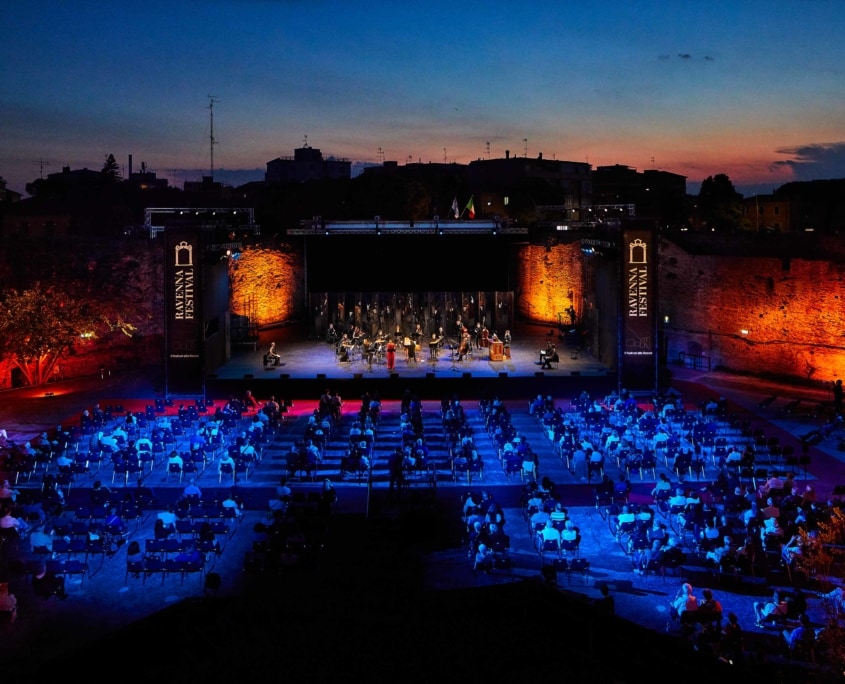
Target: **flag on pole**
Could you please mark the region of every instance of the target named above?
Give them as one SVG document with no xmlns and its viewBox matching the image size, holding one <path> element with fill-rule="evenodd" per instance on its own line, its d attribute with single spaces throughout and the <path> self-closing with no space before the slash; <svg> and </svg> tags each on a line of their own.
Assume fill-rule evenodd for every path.
<svg viewBox="0 0 845 684">
<path fill-rule="evenodd" d="M 456 195 L 451 206 L 451 209 L 454 219 L 458 219 L 460 215 L 458 201 Z"/>
<path fill-rule="evenodd" d="M 464 211 L 466 212 L 469 219 L 475 219 L 475 211 L 474 207 L 473 196 L 471 196 L 466 206 Z"/>
</svg>

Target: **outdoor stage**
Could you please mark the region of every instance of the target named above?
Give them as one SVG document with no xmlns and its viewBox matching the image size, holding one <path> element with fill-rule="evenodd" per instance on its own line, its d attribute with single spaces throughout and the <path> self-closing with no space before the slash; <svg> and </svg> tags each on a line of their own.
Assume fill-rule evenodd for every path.
<svg viewBox="0 0 845 684">
<path fill-rule="evenodd" d="M 306 329 L 295 326 L 283 327 L 262 331 L 257 345 L 233 346 L 229 362 L 210 372 L 206 380 L 208 393 L 241 395 L 248 388 L 259 396 L 318 396 L 327 386 L 340 389 L 347 395 L 377 390 L 383 397 L 397 396 L 408 389 L 425 396 L 447 396 L 454 392 L 481 396 L 496 394 L 504 398 L 533 396 L 538 393 L 552 393 L 556 396 L 565 395 L 567 385 L 578 391 L 604 392 L 616 386 L 616 374 L 592 357 L 588 350 L 566 345 L 555 326 L 525 325 L 515 328 L 510 357 L 497 361 L 490 361 L 488 349 L 474 349 L 472 355 L 458 360 L 454 343 L 441 347 L 435 357 L 425 340 L 414 361 L 409 361 L 403 348 L 398 346 L 394 369 L 389 372 L 385 359 L 376 358 L 370 363 L 359 354 L 352 354 L 349 362 L 340 361 L 333 345 L 309 337 Z M 540 351 L 545 349 L 548 339 L 556 343 L 560 360 L 550 368 L 541 368 Z M 264 358 L 271 342 L 276 342 L 276 351 L 281 357 L 279 365 L 265 366 Z"/>
</svg>

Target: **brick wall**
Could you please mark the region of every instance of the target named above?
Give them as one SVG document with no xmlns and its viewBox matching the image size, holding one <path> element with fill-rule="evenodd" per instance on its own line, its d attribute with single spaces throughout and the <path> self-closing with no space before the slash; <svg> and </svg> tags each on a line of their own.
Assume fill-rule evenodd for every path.
<svg viewBox="0 0 845 684">
<path fill-rule="evenodd" d="M 845 370 L 845 266 L 829 262 L 788 259 L 688 255 L 670 242 L 662 241 L 660 249 L 660 321 L 667 315 L 670 321 L 664 325 L 667 357 L 670 363 L 677 361 L 682 353 L 707 355 L 712 367 L 721 366 L 735 371 L 793 376 L 811 380 L 828 381 L 841 376 Z"/>
</svg>

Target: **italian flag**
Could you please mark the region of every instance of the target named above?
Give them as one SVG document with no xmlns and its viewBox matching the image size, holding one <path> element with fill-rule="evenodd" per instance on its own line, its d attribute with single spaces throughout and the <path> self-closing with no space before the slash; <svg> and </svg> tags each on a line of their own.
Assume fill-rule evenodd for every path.
<svg viewBox="0 0 845 684">
<path fill-rule="evenodd" d="M 474 207 L 473 196 L 471 196 L 464 210 L 466 212 L 469 219 L 475 219 L 475 211 Z"/>
</svg>

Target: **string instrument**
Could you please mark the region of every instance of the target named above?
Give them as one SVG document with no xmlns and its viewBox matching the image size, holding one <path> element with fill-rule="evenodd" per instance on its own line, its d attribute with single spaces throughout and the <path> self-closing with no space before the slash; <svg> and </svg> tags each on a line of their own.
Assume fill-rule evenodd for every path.
<svg viewBox="0 0 845 684">
<path fill-rule="evenodd" d="M 432 337 L 432 338 L 429 342 L 429 347 L 432 348 L 438 348 L 443 341 L 444 340 L 444 336 L 441 336 L 437 337 Z"/>
<path fill-rule="evenodd" d="M 464 335 L 462 336 L 459 348 L 459 354 L 463 355 L 469 353 L 470 338 L 468 333 L 464 333 Z"/>
<path fill-rule="evenodd" d="M 490 343 L 489 338 L 489 332 L 486 327 L 482 329 L 480 343 L 481 348 L 488 348 Z"/>
</svg>

